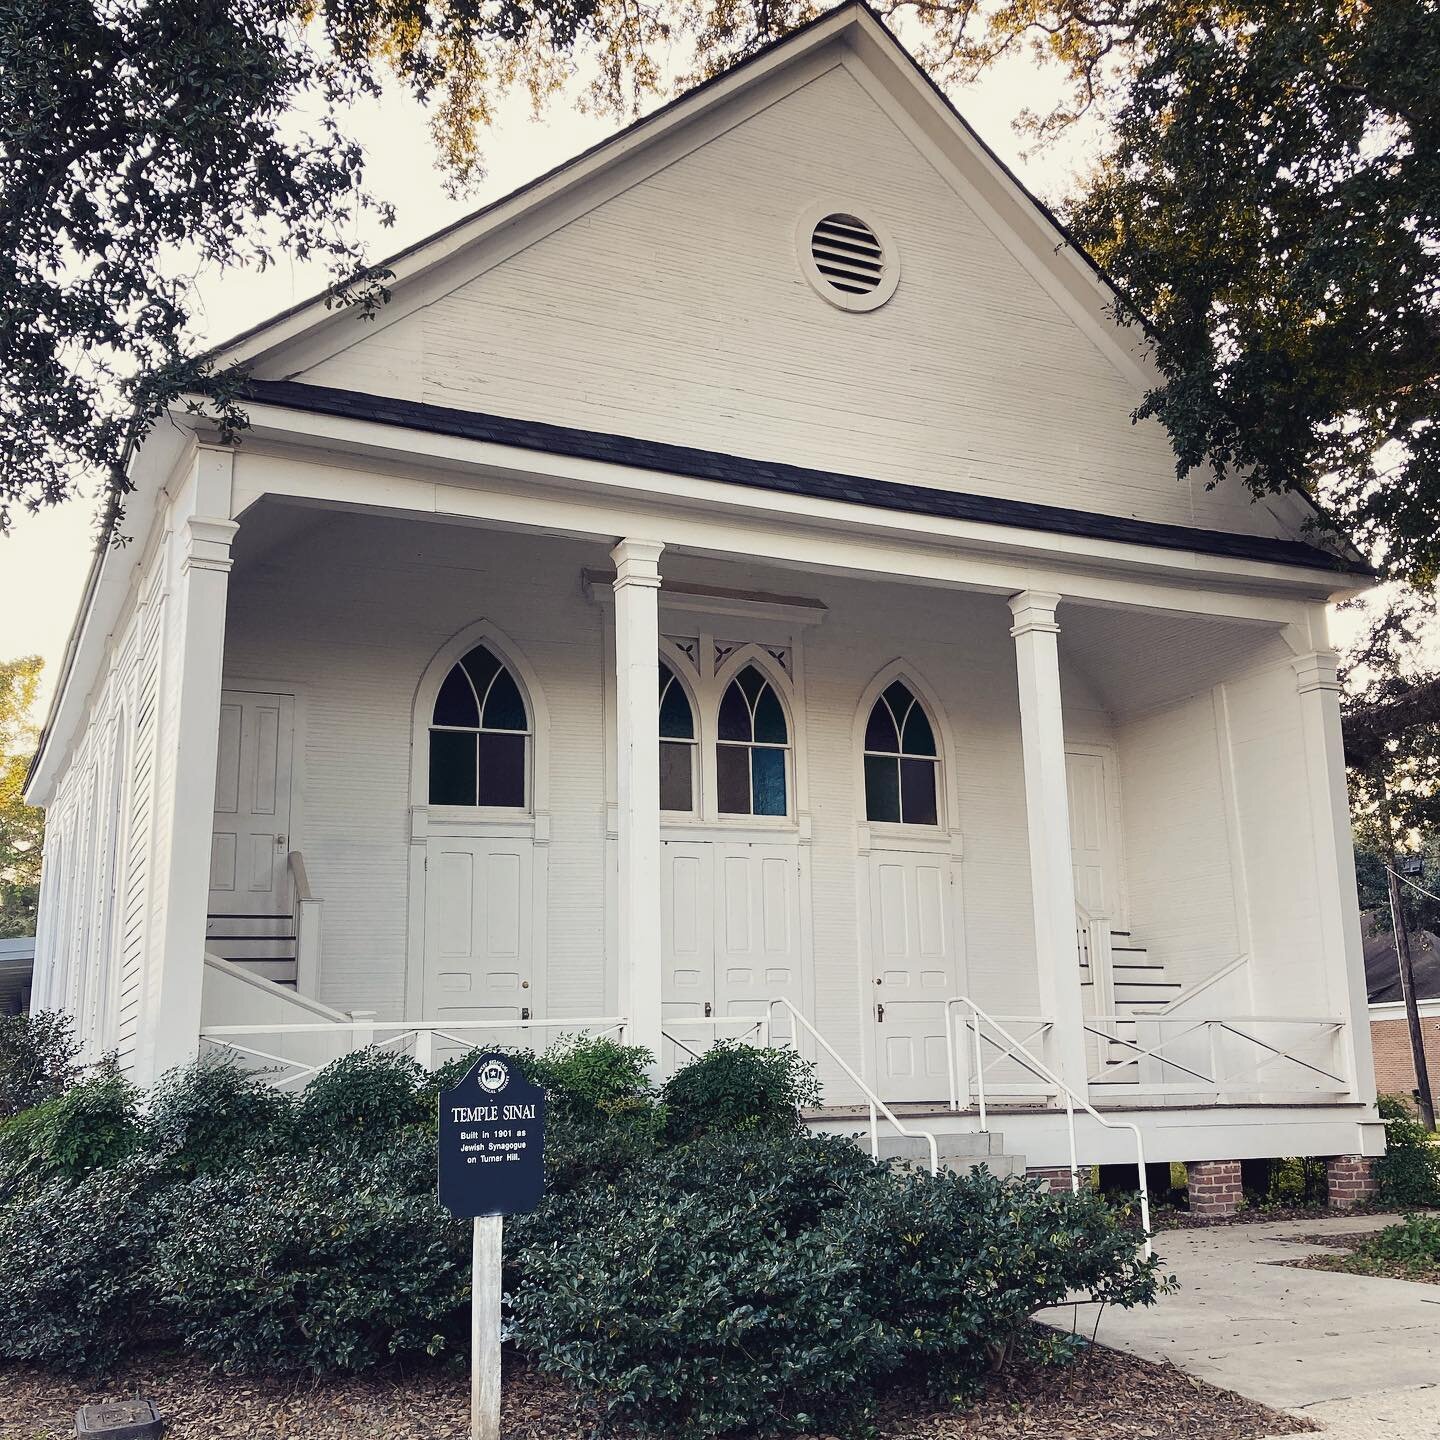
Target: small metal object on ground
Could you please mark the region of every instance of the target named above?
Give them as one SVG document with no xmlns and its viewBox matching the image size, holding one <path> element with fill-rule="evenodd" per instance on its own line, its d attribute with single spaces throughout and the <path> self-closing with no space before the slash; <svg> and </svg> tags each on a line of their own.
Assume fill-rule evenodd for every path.
<svg viewBox="0 0 1440 1440">
<path fill-rule="evenodd" d="M 155 1405 L 149 1400 L 127 1400 L 82 1406 L 76 1416 L 76 1435 L 79 1440 L 150 1440 L 161 1435 L 164 1423 Z"/>
</svg>

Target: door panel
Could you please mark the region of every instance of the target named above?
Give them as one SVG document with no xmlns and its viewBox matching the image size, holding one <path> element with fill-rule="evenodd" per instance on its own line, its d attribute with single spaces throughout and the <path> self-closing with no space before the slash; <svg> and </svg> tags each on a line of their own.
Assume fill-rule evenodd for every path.
<svg viewBox="0 0 1440 1440">
<path fill-rule="evenodd" d="M 801 974 L 798 855 L 794 846 L 770 844 L 722 845 L 722 908 L 727 919 L 716 965 L 716 1013 L 728 1017 L 763 1016 L 771 999 L 781 995 L 799 1008 L 802 1000 Z M 772 1039 L 777 1043 L 790 1039 L 790 1021 L 783 1013 L 777 1014 Z"/>
<path fill-rule="evenodd" d="M 889 1100 L 944 1101 L 949 1089 L 944 1002 L 956 993 L 956 972 L 951 915 L 950 863 L 948 857 L 898 851 L 875 851 L 870 856 L 871 943 L 873 992 L 871 1012 L 876 1042 L 876 1063 L 882 1096 Z"/>
<path fill-rule="evenodd" d="M 714 1002 L 715 905 L 713 887 L 713 846 L 707 843 L 669 842 L 662 843 L 662 945 L 664 969 L 662 984 L 662 1020 L 702 1020 Z M 660 1059 L 667 1074 L 707 1046 L 712 1032 L 702 1025 L 676 1025 L 672 1032 L 679 1044 L 667 1039 Z"/>
<path fill-rule="evenodd" d="M 1099 754 L 1086 752 L 1066 752 L 1066 768 L 1075 892 L 1077 900 L 1090 911 L 1115 917 L 1116 883 L 1105 757 Z"/>
<path fill-rule="evenodd" d="M 287 695 L 227 691 L 222 694 L 212 844 L 209 912 L 213 915 L 288 916 L 290 910 L 289 861 L 294 699 Z"/>
<path fill-rule="evenodd" d="M 534 1010 L 531 929 L 533 869 L 533 842 L 529 839 L 463 838 L 433 838 L 427 843 L 424 1018 L 443 1021 L 517 1021 Z M 526 1043 L 524 1030 L 479 1031 L 465 1036 L 465 1048 L 488 1043 L 507 1045 Z M 437 1054 L 450 1053 L 462 1047 L 437 1042 Z"/>
</svg>

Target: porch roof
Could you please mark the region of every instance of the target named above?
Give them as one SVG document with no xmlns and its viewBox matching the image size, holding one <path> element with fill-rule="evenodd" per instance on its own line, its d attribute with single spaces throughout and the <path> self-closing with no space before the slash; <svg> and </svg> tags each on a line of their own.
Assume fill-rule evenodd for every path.
<svg viewBox="0 0 1440 1440">
<path fill-rule="evenodd" d="M 895 511 L 1310 568 L 1364 576 L 1376 573 L 1366 562 L 1299 541 L 1189 527 L 1006 498 L 965 493 L 756 459 L 618 434 L 575 428 L 291 381 L 251 379 L 244 392 L 250 400 L 300 411 L 359 420 L 563 456 Z"/>
</svg>

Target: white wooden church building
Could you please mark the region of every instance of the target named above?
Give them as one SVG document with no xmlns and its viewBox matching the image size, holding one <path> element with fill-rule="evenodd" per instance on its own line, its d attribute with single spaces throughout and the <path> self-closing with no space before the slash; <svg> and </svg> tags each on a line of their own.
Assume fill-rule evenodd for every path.
<svg viewBox="0 0 1440 1440">
<path fill-rule="evenodd" d="M 234 447 L 179 412 L 135 456 L 125 535 L 94 567 L 28 790 L 49 819 L 33 1004 L 72 1012 L 92 1055 L 112 1050 L 141 1083 L 209 1048 L 302 1068 L 370 1039 L 426 1057 L 455 1044 L 606 1030 L 650 1047 L 665 1067 L 723 1034 L 798 1044 L 818 1059 L 827 1089 L 822 1125 L 854 1129 L 876 1095 L 909 1127 L 953 1137 L 987 1127 L 1032 1168 L 1066 1163 L 1066 1095 L 1142 1128 L 1150 1160 L 1379 1152 L 1328 603 L 1370 583 L 1357 554 L 1321 548 L 1306 501 L 1181 480 L 1163 430 L 1130 418 L 1153 372 L 1100 274 L 863 7 L 849 4 L 394 261 L 393 297 L 374 322 L 307 303 L 227 346 L 252 371 L 251 428 Z M 1132 1136 L 1081 1117 L 1082 1160 L 1133 1160 Z"/>
</svg>

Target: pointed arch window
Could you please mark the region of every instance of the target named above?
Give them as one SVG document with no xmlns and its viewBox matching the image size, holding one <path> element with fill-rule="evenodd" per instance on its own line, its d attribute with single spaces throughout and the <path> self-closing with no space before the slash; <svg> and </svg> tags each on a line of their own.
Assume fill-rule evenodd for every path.
<svg viewBox="0 0 1440 1440">
<path fill-rule="evenodd" d="M 472 649 L 451 668 L 437 695 L 430 728 L 429 803 L 437 805 L 523 809 L 526 804 L 531 723 L 525 700 L 510 670 L 483 644 Z"/>
<path fill-rule="evenodd" d="M 867 820 L 874 822 L 936 826 L 938 822 L 938 752 L 933 727 L 922 705 L 908 686 L 898 680 L 887 686 L 875 703 L 869 715 L 864 738 L 864 768 Z"/>
<path fill-rule="evenodd" d="M 692 813 L 694 807 L 697 742 L 693 709 L 684 685 L 670 666 L 661 659 L 659 670 L 660 804 L 663 811 Z"/>
<path fill-rule="evenodd" d="M 783 706 L 769 681 L 754 665 L 746 665 L 729 684 L 722 698 L 718 713 L 717 766 L 718 810 L 724 814 L 783 816 L 788 813 L 787 755 L 789 746 L 788 726 Z"/>
</svg>

